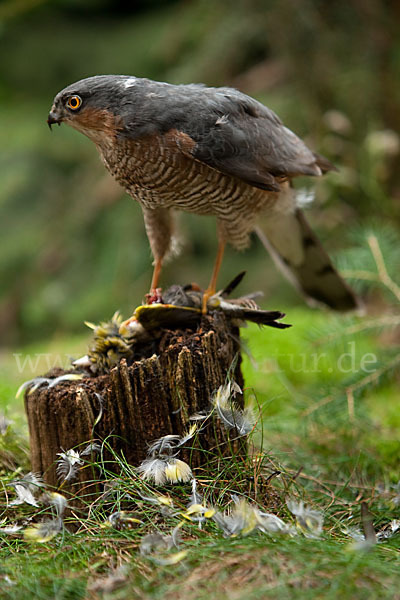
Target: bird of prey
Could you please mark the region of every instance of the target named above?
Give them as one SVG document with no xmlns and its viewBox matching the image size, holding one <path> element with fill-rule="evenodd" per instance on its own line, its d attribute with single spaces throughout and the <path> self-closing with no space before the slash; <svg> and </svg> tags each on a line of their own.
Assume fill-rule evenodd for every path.
<svg viewBox="0 0 400 600">
<path fill-rule="evenodd" d="M 123 75 L 103 75 L 86 78 L 70 85 L 57 94 L 48 117 L 48 126 L 64 122 L 89 137 L 95 144 L 107 169 L 125 189 L 142 207 L 146 231 L 154 259 L 154 267 L 151 290 L 158 288 L 162 263 L 174 245 L 174 210 L 181 210 L 203 215 L 213 215 L 217 218 L 218 251 L 210 283 L 204 295 L 204 309 L 208 298 L 214 294 L 226 242 L 240 250 L 247 246 L 251 232 L 255 231 L 289 278 L 306 297 L 338 310 L 348 310 L 356 307 L 356 300 L 351 290 L 338 274 L 296 203 L 296 195 L 291 183 L 294 177 L 303 175 L 318 176 L 335 168 L 328 160 L 312 151 L 267 107 L 243 93 L 229 87 L 211 88 L 198 84 L 176 85 Z"/>
</svg>

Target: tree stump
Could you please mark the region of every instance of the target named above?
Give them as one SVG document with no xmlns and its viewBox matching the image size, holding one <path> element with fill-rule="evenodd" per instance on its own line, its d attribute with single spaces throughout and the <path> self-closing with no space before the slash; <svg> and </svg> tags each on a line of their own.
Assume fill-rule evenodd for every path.
<svg viewBox="0 0 400 600">
<path fill-rule="evenodd" d="M 111 449 L 124 456 L 129 464 L 136 466 L 145 458 L 149 443 L 162 436 L 169 434 L 182 435 L 188 428 L 189 416 L 209 408 L 212 395 L 230 377 L 242 388 L 243 380 L 240 368 L 240 348 L 239 329 L 222 314 L 203 317 L 199 326 L 193 330 L 164 331 L 151 354 L 129 364 L 124 359 L 106 375 L 85 377 L 77 381 L 65 381 L 53 387 L 42 387 L 25 393 L 25 405 L 30 434 L 32 471 L 42 473 L 46 484 L 57 486 L 55 463 L 58 453 L 95 440 L 106 440 Z M 211 420 L 196 438 L 197 448 L 183 449 L 180 456 L 194 468 L 204 465 L 210 453 L 227 454 L 246 449 L 242 439 L 231 439 L 218 420 Z M 77 485 L 81 486 L 93 479 L 93 470 L 88 468 L 79 470 Z M 66 373 L 60 369 L 48 375 L 53 377 Z M 243 396 L 235 399 L 243 407 Z M 101 418 L 96 422 L 101 410 Z"/>
</svg>

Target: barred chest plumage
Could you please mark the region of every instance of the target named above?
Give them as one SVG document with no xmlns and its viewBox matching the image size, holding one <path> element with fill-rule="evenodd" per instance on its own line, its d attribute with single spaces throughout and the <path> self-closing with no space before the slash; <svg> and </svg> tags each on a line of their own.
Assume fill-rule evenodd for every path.
<svg viewBox="0 0 400 600">
<path fill-rule="evenodd" d="M 255 188 L 236 178 L 224 174 L 185 154 L 166 136 L 152 136 L 136 140 L 122 139 L 115 142 L 116 144 L 99 147 L 104 162 L 107 168 L 128 193 L 147 208 L 163 207 L 176 209 L 203 215 L 214 215 L 220 218 L 235 221 L 242 218 L 248 220 L 254 214 L 273 203 L 275 195 Z"/>
</svg>

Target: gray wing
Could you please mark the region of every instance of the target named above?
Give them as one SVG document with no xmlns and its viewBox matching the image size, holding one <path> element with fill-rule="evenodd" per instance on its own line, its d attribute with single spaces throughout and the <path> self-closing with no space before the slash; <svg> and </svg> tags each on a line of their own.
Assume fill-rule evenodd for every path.
<svg viewBox="0 0 400 600">
<path fill-rule="evenodd" d="M 289 130 L 271 110 L 249 97 L 234 90 L 207 90 L 207 97 L 213 91 L 213 96 L 207 98 L 208 102 L 201 101 L 198 112 L 191 124 L 186 120 L 184 131 L 197 143 L 191 152 L 195 158 L 216 169 L 239 178 L 256 187 L 268 190 L 279 190 L 278 181 L 299 175 L 318 175 L 335 168 L 328 160 L 312 152 L 299 137 Z"/>
</svg>

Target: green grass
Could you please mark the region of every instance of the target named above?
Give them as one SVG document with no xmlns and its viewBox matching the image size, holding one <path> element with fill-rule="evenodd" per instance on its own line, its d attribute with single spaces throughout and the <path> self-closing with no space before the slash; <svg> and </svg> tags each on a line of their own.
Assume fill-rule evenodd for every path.
<svg viewBox="0 0 400 600">
<path fill-rule="evenodd" d="M 113 480 L 113 493 L 107 498 L 97 497 L 88 518 L 77 510 L 65 517 L 66 530 L 45 544 L 27 543 L 20 534 L 0 536 L 0 597 L 17 599 L 29 597 L 44 599 L 110 598 L 114 599 L 147 598 L 233 599 L 246 598 L 400 598 L 398 587 L 400 536 L 395 536 L 366 550 L 358 549 L 346 531 L 347 526 L 362 529 L 361 500 L 367 502 L 375 530 L 380 531 L 399 516 L 394 485 L 398 482 L 398 437 L 397 382 L 394 346 L 388 343 L 382 331 L 365 327 L 367 318 L 341 317 L 297 307 L 285 318 L 294 328 L 282 331 L 251 326 L 241 333 L 249 350 L 243 362 L 248 399 L 262 414 L 252 440 L 259 463 L 234 459 L 219 467 L 212 481 L 199 473 L 198 480 L 202 494 L 222 510 L 231 502 L 230 493 L 237 492 L 289 522 L 295 523 L 284 502 L 288 496 L 297 496 L 324 514 L 323 535 L 313 540 L 300 533 L 294 537 L 258 533 L 226 539 L 213 521 L 207 519 L 202 530 L 187 520 L 183 526 L 180 549 L 188 552 L 176 565 L 163 566 L 138 551 L 144 535 L 157 529 L 167 535 L 182 520 L 180 515 L 162 514 L 159 507 L 142 500 L 137 492 L 144 486 L 119 456 L 115 458 L 123 468 L 122 476 L 106 475 Z M 2 439 L 24 474 L 29 469 L 25 453 L 18 454 L 17 447 L 26 444 L 26 432 L 23 426 L 21 401 L 13 401 L 13 394 L 23 378 L 11 354 L 2 362 L 2 402 L 7 405 L 7 416 L 16 420 Z M 2 473 L 0 526 L 16 522 L 26 527 L 48 515 L 50 509 L 41 504 L 39 508 L 9 506 L 15 492 L 6 484 L 15 476 L 5 464 Z M 57 339 L 48 344 L 26 348 L 22 354 L 77 355 L 84 352 L 87 338 Z M 135 512 L 143 523 L 120 530 L 103 526 L 110 514 L 121 509 Z M 190 496 L 190 484 L 160 489 L 171 497 L 176 508 L 183 512 Z M 282 473 L 271 480 L 273 496 L 262 485 L 261 480 L 276 469 Z M 264 454 L 261 460 L 258 448 L 262 441 Z M 366 362 L 365 355 L 374 355 L 374 361 Z"/>
<path fill-rule="evenodd" d="M 188 541 L 189 553 L 184 565 L 154 568 L 147 560 L 135 557 L 137 548 L 135 543 L 121 536 L 106 537 L 103 533 L 100 539 L 82 538 L 78 557 L 72 548 L 61 553 L 57 548 L 21 549 L 8 562 L 6 569 L 12 578 L 21 582 L 8 591 L 3 590 L 4 597 L 19 599 L 27 596 L 35 598 L 64 598 L 73 599 L 86 597 L 87 575 L 92 589 L 105 583 L 110 568 L 115 568 L 122 559 L 129 566 L 122 576 L 122 587 L 106 597 L 125 598 L 222 598 L 331 598 L 344 597 L 359 599 L 368 597 L 397 598 L 398 558 L 394 550 L 377 549 L 370 553 L 355 553 L 348 550 L 345 545 L 323 540 L 311 542 L 300 538 L 275 542 L 256 537 L 230 541 L 218 540 L 211 544 L 204 540 Z M 72 540 L 66 539 L 65 544 L 77 544 Z M 90 597 L 97 597 L 94 590 Z"/>
</svg>

